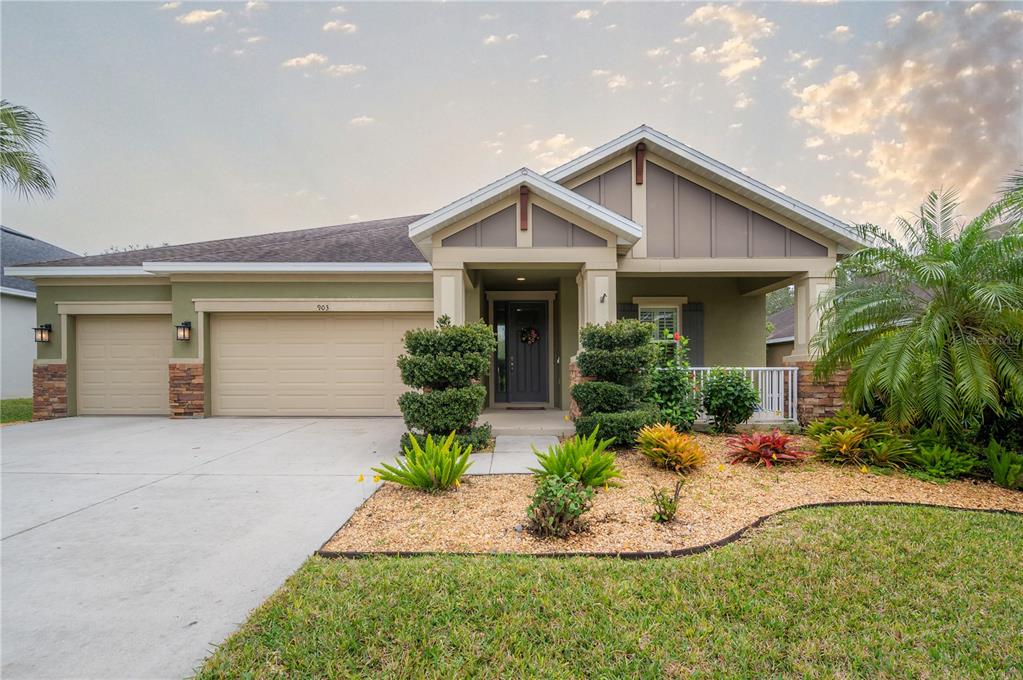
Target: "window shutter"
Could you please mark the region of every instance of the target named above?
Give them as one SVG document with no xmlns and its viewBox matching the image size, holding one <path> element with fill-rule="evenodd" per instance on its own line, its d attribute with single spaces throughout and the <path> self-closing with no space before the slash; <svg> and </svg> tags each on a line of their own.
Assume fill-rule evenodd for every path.
<svg viewBox="0 0 1023 680">
<path fill-rule="evenodd" d="M 703 303 L 692 303 L 683 305 L 681 324 L 681 334 L 688 339 L 688 359 L 691 366 L 704 366 L 704 316 Z"/>
<path fill-rule="evenodd" d="M 618 319 L 638 319 L 639 315 L 639 307 L 637 304 L 623 303 L 617 303 L 617 315 Z"/>
</svg>

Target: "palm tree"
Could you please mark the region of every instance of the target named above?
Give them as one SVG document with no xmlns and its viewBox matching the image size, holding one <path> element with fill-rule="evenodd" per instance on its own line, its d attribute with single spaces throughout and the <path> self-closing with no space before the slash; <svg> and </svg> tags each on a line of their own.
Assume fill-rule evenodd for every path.
<svg viewBox="0 0 1023 680">
<path fill-rule="evenodd" d="M 47 129 L 42 120 L 32 111 L 24 107 L 12 104 L 6 100 L 0 100 L 0 180 L 5 188 L 22 197 L 28 197 L 34 195 L 52 196 L 55 188 L 54 177 L 38 155 L 37 149 L 46 143 Z"/>
<path fill-rule="evenodd" d="M 901 240 L 872 224 L 857 227 L 870 246 L 853 253 L 836 266 L 837 287 L 821 302 L 821 330 L 811 344 L 819 359 L 815 372 L 822 378 L 845 366 L 850 369 L 846 396 L 854 407 L 882 411 L 886 420 L 902 428 L 925 425 L 950 433 L 978 425 L 991 414 L 1002 416 L 1023 409 L 1023 186 L 1018 172 L 1008 183 L 1000 200 L 965 225 L 955 216 L 958 204 L 955 192 L 930 193 L 913 222 L 900 218 Z"/>
</svg>

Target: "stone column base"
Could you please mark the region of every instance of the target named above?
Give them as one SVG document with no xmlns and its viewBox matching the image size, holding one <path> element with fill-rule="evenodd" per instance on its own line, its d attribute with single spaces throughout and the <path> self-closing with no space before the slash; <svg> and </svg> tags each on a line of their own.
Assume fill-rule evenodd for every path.
<svg viewBox="0 0 1023 680">
<path fill-rule="evenodd" d="M 573 421 L 581 416 L 581 412 L 575 400 L 571 396 L 571 390 L 574 385 L 586 382 L 592 381 L 593 377 L 587 377 L 582 375 L 578 367 L 575 357 L 571 357 L 569 361 L 568 375 L 569 377 L 569 392 L 570 396 L 569 405 L 569 415 Z"/>
<path fill-rule="evenodd" d="M 170 414 L 172 418 L 192 418 L 205 416 L 205 401 L 204 364 L 196 363 L 170 363 L 169 368 L 169 398 Z"/>
<path fill-rule="evenodd" d="M 33 421 L 68 417 L 68 390 L 67 363 L 35 363 L 33 367 Z"/>
<path fill-rule="evenodd" d="M 805 425 L 812 421 L 831 416 L 844 406 L 844 391 L 848 380 L 849 370 L 837 371 L 826 381 L 816 381 L 813 376 L 815 361 L 790 360 L 786 358 L 784 362 L 786 366 L 798 367 L 797 391 L 797 416 L 800 424 Z"/>
</svg>

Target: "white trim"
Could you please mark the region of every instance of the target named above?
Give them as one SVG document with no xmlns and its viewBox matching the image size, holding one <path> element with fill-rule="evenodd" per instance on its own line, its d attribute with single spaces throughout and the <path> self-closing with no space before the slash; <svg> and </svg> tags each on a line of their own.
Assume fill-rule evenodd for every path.
<svg viewBox="0 0 1023 680">
<path fill-rule="evenodd" d="M 630 244 L 642 237 L 642 227 L 631 220 L 621 216 L 602 206 L 527 168 L 522 168 L 482 188 L 447 205 L 409 225 L 409 236 L 422 250 L 424 237 L 473 212 L 481 209 L 517 191 L 524 184 L 538 195 L 565 209 L 590 219 Z"/>
<path fill-rule="evenodd" d="M 432 271 L 431 264 L 423 262 L 199 262 L 143 262 L 143 269 L 148 272 L 169 274 L 176 273 L 321 273 L 328 272 L 387 273 L 423 273 Z"/>
<path fill-rule="evenodd" d="M 680 307 L 688 303 L 688 298 L 684 296 L 668 297 L 645 297 L 633 296 L 632 303 L 640 306 L 655 307 Z"/>
<path fill-rule="evenodd" d="M 56 302 L 58 314 L 63 315 L 171 315 L 172 311 L 172 301 L 80 301 Z"/>
<path fill-rule="evenodd" d="M 772 338 L 766 339 L 766 344 L 770 345 L 773 344 L 778 344 L 792 342 L 794 343 L 794 336 L 785 336 L 787 337 Z"/>
<path fill-rule="evenodd" d="M 751 198 L 758 198 L 780 213 L 824 235 L 834 239 L 849 249 L 855 249 L 866 245 L 847 224 L 812 207 L 788 196 L 650 127 L 643 125 L 593 150 L 546 173 L 545 177 L 556 182 L 567 181 L 596 165 L 642 141 L 647 144 L 647 150 L 661 154 L 684 167 L 710 175 L 710 179 Z"/>
<path fill-rule="evenodd" d="M 35 292 L 4 286 L 0 286 L 0 294 L 9 295 L 13 297 L 17 297 L 31 299 L 36 299 L 37 295 Z"/>
<path fill-rule="evenodd" d="M 421 313 L 425 312 L 432 313 L 434 309 L 434 300 L 430 298 L 237 298 L 193 299 L 196 313 L 213 312 L 274 312 L 278 313 L 295 312 L 318 313 L 360 312 L 380 312 L 395 313 L 408 312 Z"/>
<path fill-rule="evenodd" d="M 81 276 L 96 277 L 100 276 L 113 277 L 136 276 L 153 276 L 142 267 L 136 266 L 43 266 L 39 267 L 29 266 L 24 267 L 15 266 L 4 268 L 4 274 L 28 278 L 35 277 L 66 276 Z"/>
</svg>

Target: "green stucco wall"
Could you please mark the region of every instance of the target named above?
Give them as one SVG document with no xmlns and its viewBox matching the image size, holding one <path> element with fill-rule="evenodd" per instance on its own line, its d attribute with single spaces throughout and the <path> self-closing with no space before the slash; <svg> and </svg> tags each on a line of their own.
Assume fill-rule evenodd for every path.
<svg viewBox="0 0 1023 680">
<path fill-rule="evenodd" d="M 619 303 L 631 303 L 633 296 L 646 297 L 687 297 L 689 303 L 704 303 L 704 363 L 711 366 L 766 366 L 766 311 L 764 295 L 741 296 L 738 278 L 679 278 L 657 277 L 623 277 L 617 276 L 617 298 Z"/>
</svg>

